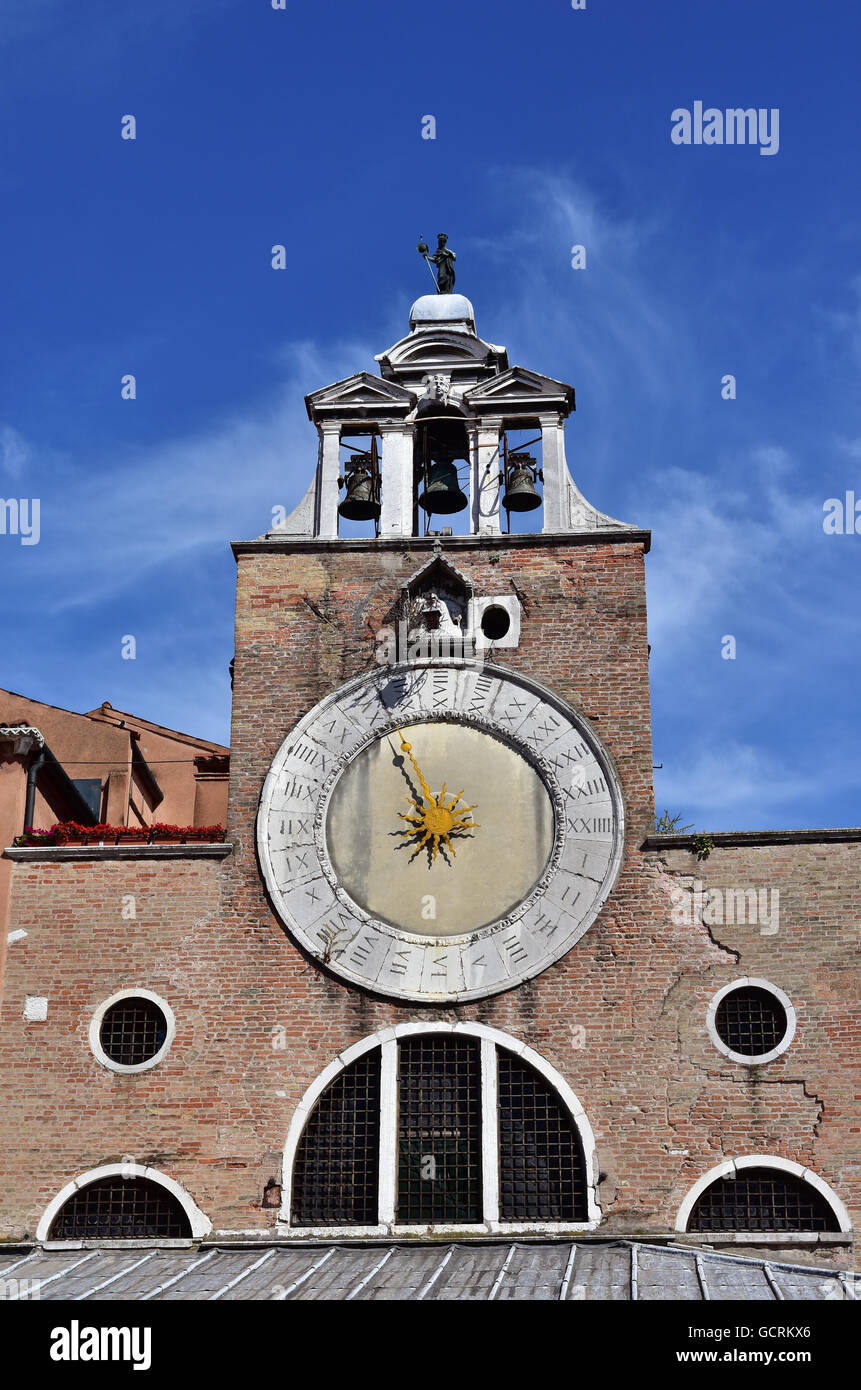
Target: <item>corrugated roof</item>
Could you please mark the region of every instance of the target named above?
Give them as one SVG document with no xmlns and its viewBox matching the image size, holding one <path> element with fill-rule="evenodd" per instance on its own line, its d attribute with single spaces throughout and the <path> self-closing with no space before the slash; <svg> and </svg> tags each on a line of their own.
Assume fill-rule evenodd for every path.
<svg viewBox="0 0 861 1390">
<path fill-rule="evenodd" d="M 722 1254 L 709 1251 L 636 1242 L 495 1241 L 442 1244 L 261 1244 L 242 1246 L 209 1243 L 194 1247 L 116 1247 L 6 1250 L 0 1258 L 0 1298 L 38 1297 L 42 1300 L 393 1300 L 646 1300 L 837 1300 L 858 1298 L 861 1275 Z"/>
</svg>

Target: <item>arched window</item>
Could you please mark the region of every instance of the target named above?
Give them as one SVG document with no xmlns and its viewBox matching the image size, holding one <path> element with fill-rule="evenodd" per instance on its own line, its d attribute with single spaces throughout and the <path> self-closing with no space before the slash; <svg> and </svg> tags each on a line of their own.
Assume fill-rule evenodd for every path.
<svg viewBox="0 0 861 1390">
<path fill-rule="evenodd" d="M 576 1099 L 540 1058 L 512 1040 L 516 1053 L 497 1040 L 506 1037 L 478 1025 L 442 1026 L 426 1031 L 407 1024 L 379 1045 L 369 1039 L 311 1102 L 302 1102 L 285 1158 L 286 1175 L 294 1152 L 289 1220 L 294 1227 L 505 1226 L 539 1223 L 589 1226 L 597 1223 L 597 1207 L 590 1195 L 592 1135 Z M 580 1128 L 587 1136 L 588 1158 Z"/>
<path fill-rule="evenodd" d="M 176 1197 L 162 1184 L 138 1177 L 124 1178 L 120 1173 L 91 1183 L 78 1189 L 61 1207 L 50 1228 L 50 1239 L 106 1239 L 177 1238 L 190 1237 L 192 1233 L 188 1217 Z"/>
<path fill-rule="evenodd" d="M 731 1177 L 719 1179 L 704 1191 L 696 1202 L 688 1222 L 688 1231 L 839 1231 L 838 1222 L 828 1203 L 805 1182 L 794 1176 L 764 1168 L 746 1170 Z"/>
<path fill-rule="evenodd" d="M 782 1158 L 757 1155 L 728 1160 L 702 1176 L 687 1195 L 679 1211 L 676 1223 L 676 1230 L 703 1233 L 739 1232 L 788 1233 L 849 1232 L 852 1225 L 845 1206 L 829 1186 L 819 1176 L 795 1162 Z"/>
</svg>

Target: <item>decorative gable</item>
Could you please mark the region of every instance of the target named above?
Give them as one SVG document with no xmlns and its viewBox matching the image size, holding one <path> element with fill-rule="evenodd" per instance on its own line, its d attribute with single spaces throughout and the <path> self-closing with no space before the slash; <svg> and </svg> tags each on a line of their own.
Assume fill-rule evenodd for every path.
<svg viewBox="0 0 861 1390">
<path fill-rule="evenodd" d="M 534 414 L 538 410 L 555 411 L 567 416 L 575 407 L 574 389 L 569 385 L 519 366 L 514 366 L 506 371 L 466 391 L 464 398 L 469 407 L 477 413 L 511 413 L 529 412 Z"/>
<path fill-rule="evenodd" d="M 358 418 L 362 419 L 385 418 L 403 418 L 416 406 L 417 398 L 415 393 L 393 381 L 383 379 L 366 372 L 362 372 L 314 392 L 305 398 L 309 418 L 316 423 L 324 419 Z"/>
</svg>

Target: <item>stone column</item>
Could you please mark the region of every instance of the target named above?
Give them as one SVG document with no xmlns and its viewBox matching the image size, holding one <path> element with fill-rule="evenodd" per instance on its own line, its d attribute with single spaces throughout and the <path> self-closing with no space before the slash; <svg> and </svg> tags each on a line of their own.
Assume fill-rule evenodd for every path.
<svg viewBox="0 0 861 1390">
<path fill-rule="evenodd" d="M 321 537 L 333 538 L 338 536 L 338 513 L 339 495 L 338 478 L 340 474 L 340 421 L 325 421 L 318 424 L 319 442 L 318 479 L 315 534 Z"/>
<path fill-rule="evenodd" d="M 542 442 L 542 466 L 544 478 L 543 497 L 543 532 L 565 531 L 569 530 L 568 487 L 568 475 L 564 445 L 564 422 L 560 415 L 541 415 L 539 419 Z"/>
<path fill-rule="evenodd" d="M 500 438 L 502 421 L 500 417 L 485 417 L 469 428 L 471 461 L 470 476 L 470 533 L 475 534 L 499 534 L 501 530 L 500 515 L 499 471 L 501 466 L 500 457 Z"/>
<path fill-rule="evenodd" d="M 413 521 L 413 458 L 414 450 L 412 429 L 399 421 L 397 424 L 379 425 L 382 436 L 381 478 L 382 483 L 380 529 L 380 536 L 403 535 L 412 535 Z"/>
</svg>

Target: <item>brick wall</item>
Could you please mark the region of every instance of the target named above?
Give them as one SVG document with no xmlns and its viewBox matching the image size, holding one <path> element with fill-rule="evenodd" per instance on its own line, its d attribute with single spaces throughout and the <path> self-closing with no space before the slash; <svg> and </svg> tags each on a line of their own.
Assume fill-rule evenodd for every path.
<svg viewBox="0 0 861 1390">
<path fill-rule="evenodd" d="M 217 1228 L 263 1228 L 276 1218 L 259 1206 L 266 1179 L 277 1176 L 290 1118 L 303 1092 L 339 1051 L 380 1027 L 420 1019 L 479 1021 L 528 1042 L 564 1076 L 582 1102 L 595 1132 L 607 1231 L 667 1231 L 689 1186 L 723 1158 L 761 1151 L 810 1164 L 859 1216 L 858 1122 L 852 1078 L 850 957 L 860 858 L 855 845 L 716 852 L 700 865 L 687 850 L 642 851 L 652 820 L 652 764 L 642 543 L 634 541 L 559 546 L 536 538 L 532 544 L 472 545 L 445 552 L 483 596 L 518 591 L 523 605 L 522 645 L 499 663 L 528 673 L 560 694 L 593 723 L 616 765 L 625 794 L 629 841 L 618 884 L 601 915 L 571 953 L 533 981 L 490 999 L 451 1008 L 396 1005 L 340 983 L 304 957 L 270 913 L 255 859 L 254 826 L 261 785 L 272 758 L 293 724 L 327 693 L 373 663 L 374 635 L 390 615 L 400 587 L 429 557 L 428 547 L 316 547 L 240 551 L 228 836 L 235 851 L 223 862 L 15 865 L 12 912 L 31 935 L 10 950 L 2 1053 L 5 1141 L 4 1230 L 17 1236 L 72 1175 L 125 1154 L 150 1162 L 184 1184 Z M 754 1075 L 717 1053 L 705 1033 L 705 1006 L 722 983 L 759 973 L 787 991 L 799 1011 L 799 1035 L 789 1053 Z M 85 1034 L 94 1005 L 113 991 L 135 982 L 164 995 L 177 1014 L 178 1034 L 167 1061 L 144 1075 L 120 1077 L 103 1071 L 89 1052 Z M 742 885 L 777 873 L 788 886 L 777 937 L 674 921 L 671 895 L 683 875 Z M 26 992 L 52 997 L 46 1024 L 22 1024 L 19 1004 Z M 116 903 L 124 891 L 138 894 L 137 923 L 118 921 Z M 287 1050 L 271 1046 L 276 1027 L 285 1029 Z"/>
</svg>

